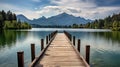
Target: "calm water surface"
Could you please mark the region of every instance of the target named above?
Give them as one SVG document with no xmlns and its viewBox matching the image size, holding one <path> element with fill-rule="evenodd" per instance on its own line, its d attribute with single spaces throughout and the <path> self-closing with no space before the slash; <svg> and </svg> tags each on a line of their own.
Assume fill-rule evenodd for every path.
<svg viewBox="0 0 120 67">
<path fill-rule="evenodd" d="M 8 30 L 0 31 L 0 67 L 17 67 L 17 51 L 24 51 L 24 56 L 25 62 L 24 60 L 25 66 L 26 67 L 28 67 L 31 61 L 30 46 L 31 43 L 35 43 L 36 51 L 36 56 L 38 56 L 40 52 L 40 39 L 45 39 L 46 35 L 47 35 L 51 32 L 57 30 L 59 30 L 59 32 L 63 32 L 61 31 L 66 30 L 69 32 L 73 35 L 76 36 L 76 39 L 81 39 L 81 53 L 84 58 L 85 56 L 85 46 L 87 45 L 91 45 L 90 62 L 91 67 L 120 67 L 120 32 L 113 32 L 109 30 L 97 29 L 68 29 L 48 28 L 34 28 L 30 30 Z"/>
</svg>

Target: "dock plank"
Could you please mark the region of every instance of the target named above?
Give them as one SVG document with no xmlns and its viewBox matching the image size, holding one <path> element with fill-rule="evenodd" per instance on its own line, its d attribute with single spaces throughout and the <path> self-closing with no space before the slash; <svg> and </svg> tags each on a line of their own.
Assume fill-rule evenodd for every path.
<svg viewBox="0 0 120 67">
<path fill-rule="evenodd" d="M 41 67 L 41 65 L 44 67 L 86 67 L 82 59 L 80 59 L 80 58 L 76 52 L 75 51 L 73 47 L 70 43 L 70 42 L 64 33 L 57 33 L 57 34 L 54 39 L 49 46 L 45 52 L 41 60 L 39 60 L 39 61 L 36 65 L 35 67 Z"/>
</svg>

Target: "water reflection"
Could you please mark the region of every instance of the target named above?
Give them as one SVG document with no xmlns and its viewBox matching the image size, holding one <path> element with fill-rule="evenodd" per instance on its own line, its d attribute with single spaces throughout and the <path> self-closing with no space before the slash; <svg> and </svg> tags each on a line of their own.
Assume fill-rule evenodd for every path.
<svg viewBox="0 0 120 67">
<path fill-rule="evenodd" d="M 97 32 L 93 33 L 95 36 L 96 38 L 98 36 L 103 37 L 108 40 L 112 40 L 114 42 L 119 42 L 120 44 L 120 32 L 114 31 L 116 32 Z"/>
<path fill-rule="evenodd" d="M 25 66 L 25 67 L 29 67 L 27 66 L 29 65 L 31 61 L 30 46 L 31 43 L 35 43 L 36 51 L 36 57 L 40 52 L 40 48 L 41 50 L 40 45 L 40 39 L 43 39 L 41 38 L 45 39 L 45 36 L 49 34 L 51 31 L 23 31 L 17 30 L 19 31 L 11 30 L 2 30 L 0 33 L 0 67 L 17 67 L 17 56 L 16 52 L 21 50 L 24 51 L 24 56 L 25 62 L 24 60 Z"/>
<path fill-rule="evenodd" d="M 78 39 L 78 38 L 81 39 L 81 53 L 85 58 L 85 46 L 89 44 L 90 46 L 91 44 L 91 49 L 90 53 L 91 51 L 90 55 L 91 53 L 90 59 L 91 67 L 118 67 L 120 66 L 119 62 L 120 64 L 120 32 L 72 32 L 70 31 L 71 34 L 77 37 L 75 38 Z"/>
<path fill-rule="evenodd" d="M 6 47 L 4 46 L 12 47 L 10 46 L 15 45 L 16 40 L 19 40 L 17 39 L 22 40 L 24 40 L 22 38 L 27 36 L 27 32 L 28 34 L 27 30 L 25 33 L 25 31 L 21 33 L 21 31 L 17 32 L 18 31 L 7 30 L 4 30 L 0 31 L 0 48 Z M 3 49 L 1 49 L 1 50 L 2 50 Z"/>
<path fill-rule="evenodd" d="M 0 31 L 0 67 L 17 67 L 17 59 L 16 52 L 20 50 L 23 50 L 25 55 L 24 54 L 25 62 L 25 67 L 28 67 L 29 63 L 30 65 L 31 59 L 30 61 L 31 56 L 30 51 L 30 45 L 31 43 L 35 43 L 36 50 L 36 54 L 37 56 L 40 52 L 41 47 L 40 46 L 40 40 L 41 38 L 45 39 L 46 35 L 53 31 L 58 30 L 61 32 L 64 30 L 69 31 L 72 35 L 76 36 L 76 39 L 80 38 L 81 40 L 81 53 L 85 58 L 85 45 L 89 44 L 90 45 L 91 45 L 91 54 L 90 58 L 91 60 L 90 62 L 92 67 L 120 67 L 120 36 L 120 32 L 112 32 L 109 30 L 87 29 L 66 29 L 46 28 L 48 29 L 42 28 L 35 28 L 31 30 L 16 30 L 18 31 L 12 30 L 6 30 Z"/>
</svg>

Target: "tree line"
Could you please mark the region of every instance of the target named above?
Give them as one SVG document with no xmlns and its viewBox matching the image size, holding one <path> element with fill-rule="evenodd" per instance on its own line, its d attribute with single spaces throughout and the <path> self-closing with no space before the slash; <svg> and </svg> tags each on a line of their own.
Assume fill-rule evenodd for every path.
<svg viewBox="0 0 120 67">
<path fill-rule="evenodd" d="M 6 13 L 4 10 L 0 11 L 0 29 L 28 29 L 32 27 L 26 22 L 22 22 L 19 20 L 17 20 L 16 14 L 11 12 L 12 11 L 7 11 Z"/>
<path fill-rule="evenodd" d="M 88 22 L 87 24 L 74 24 L 70 27 L 75 28 L 87 28 L 100 29 L 111 29 L 115 31 L 120 31 L 120 13 L 118 14 L 114 14 L 111 16 L 109 16 L 103 19 L 97 19 L 92 22 Z"/>
</svg>

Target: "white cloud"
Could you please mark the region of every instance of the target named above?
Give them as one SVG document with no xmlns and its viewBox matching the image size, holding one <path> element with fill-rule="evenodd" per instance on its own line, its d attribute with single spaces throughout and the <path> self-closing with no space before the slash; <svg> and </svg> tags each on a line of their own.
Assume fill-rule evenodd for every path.
<svg viewBox="0 0 120 67">
<path fill-rule="evenodd" d="M 114 13 L 114 12 L 117 13 L 119 12 L 120 8 L 120 7 L 111 7 L 113 6 L 107 7 L 101 7 L 96 5 L 94 1 L 95 0 L 51 0 L 51 3 L 57 5 L 55 7 L 54 6 L 51 6 L 49 9 L 51 8 L 52 9 L 56 7 L 59 7 L 59 10 L 61 10 L 61 12 L 64 12 L 75 15 L 75 16 L 79 16 L 84 17 L 90 19 L 96 19 L 103 18 Z M 49 12 L 53 12 L 51 11 L 53 10 L 49 10 Z M 42 10 L 44 10 L 43 8 Z"/>
<path fill-rule="evenodd" d="M 69 13 L 69 14 L 73 12 L 74 13 L 78 12 L 77 13 L 81 12 L 81 10 L 70 7 L 58 6 L 47 6 L 35 12 L 42 16 L 44 15 L 44 16 L 48 17 L 56 15 L 64 12 Z"/>
<path fill-rule="evenodd" d="M 95 7 L 97 5 L 92 2 L 93 1 L 87 0 L 51 0 L 51 3 L 55 4 L 59 6 L 73 7 L 76 8 L 89 8 L 87 7 L 91 8 L 89 7 Z"/>
<path fill-rule="evenodd" d="M 61 8 L 58 6 L 47 6 L 41 9 L 36 11 L 36 13 L 40 15 L 40 16 L 44 16 L 48 17 L 59 14 L 59 12 L 62 10 L 58 10 Z"/>
<path fill-rule="evenodd" d="M 27 18 L 31 19 L 35 18 L 39 18 L 40 17 L 39 14 L 38 15 L 35 11 L 24 8 L 23 8 L 9 4 L 4 3 L 0 3 L 0 7 L 3 7 L 1 8 L 0 9 L 1 10 L 5 10 L 6 11 L 10 10 L 18 15 L 18 14 L 22 14 L 26 16 Z"/>
<path fill-rule="evenodd" d="M 80 12 L 82 13 L 77 14 L 77 16 L 81 16 L 89 19 L 95 19 L 104 18 L 108 16 L 108 15 L 112 15 L 114 13 L 118 13 L 120 9 L 120 7 L 98 7 L 90 9 L 85 9 Z"/>
<path fill-rule="evenodd" d="M 53 16 L 59 14 L 63 12 L 65 12 L 69 14 L 71 14 L 75 16 L 79 16 L 89 19 L 94 19 L 103 18 L 114 13 L 118 13 L 120 11 L 120 7 L 111 7 L 113 6 L 107 7 L 101 7 L 96 5 L 94 1 L 95 0 L 50 0 L 50 3 L 55 5 L 48 5 L 43 7 L 39 6 L 37 6 L 42 8 L 38 8 L 34 7 L 34 10 L 32 10 L 28 8 L 24 8 L 16 6 L 9 4 L 4 3 L 0 3 L 0 7 L 1 7 L 0 9 L 9 10 L 11 10 L 17 14 L 23 14 L 30 19 L 37 18 L 42 17 L 40 16 L 44 16 L 48 17 Z M 33 0 L 32 1 L 36 2 L 40 1 L 39 2 L 42 0 Z"/>
<path fill-rule="evenodd" d="M 95 19 L 104 18 L 109 15 L 113 14 L 114 12 L 117 13 L 119 12 L 120 8 L 120 7 L 103 7 L 89 8 L 84 8 L 86 9 L 80 8 L 69 7 L 63 6 L 48 6 L 44 7 L 44 8 L 37 11 L 35 12 L 37 13 L 41 16 L 45 16 L 48 17 L 53 16 L 59 14 L 63 12 L 65 12 L 69 14 L 71 14 L 75 16 L 80 16 L 85 18 L 94 20 Z"/>
<path fill-rule="evenodd" d="M 31 20 L 35 18 L 39 18 L 41 16 L 39 14 L 34 11 L 28 10 L 22 10 L 24 11 L 19 11 L 15 12 L 18 16 L 18 14 L 22 14 L 25 15 L 28 19 L 32 19 Z"/>
</svg>

